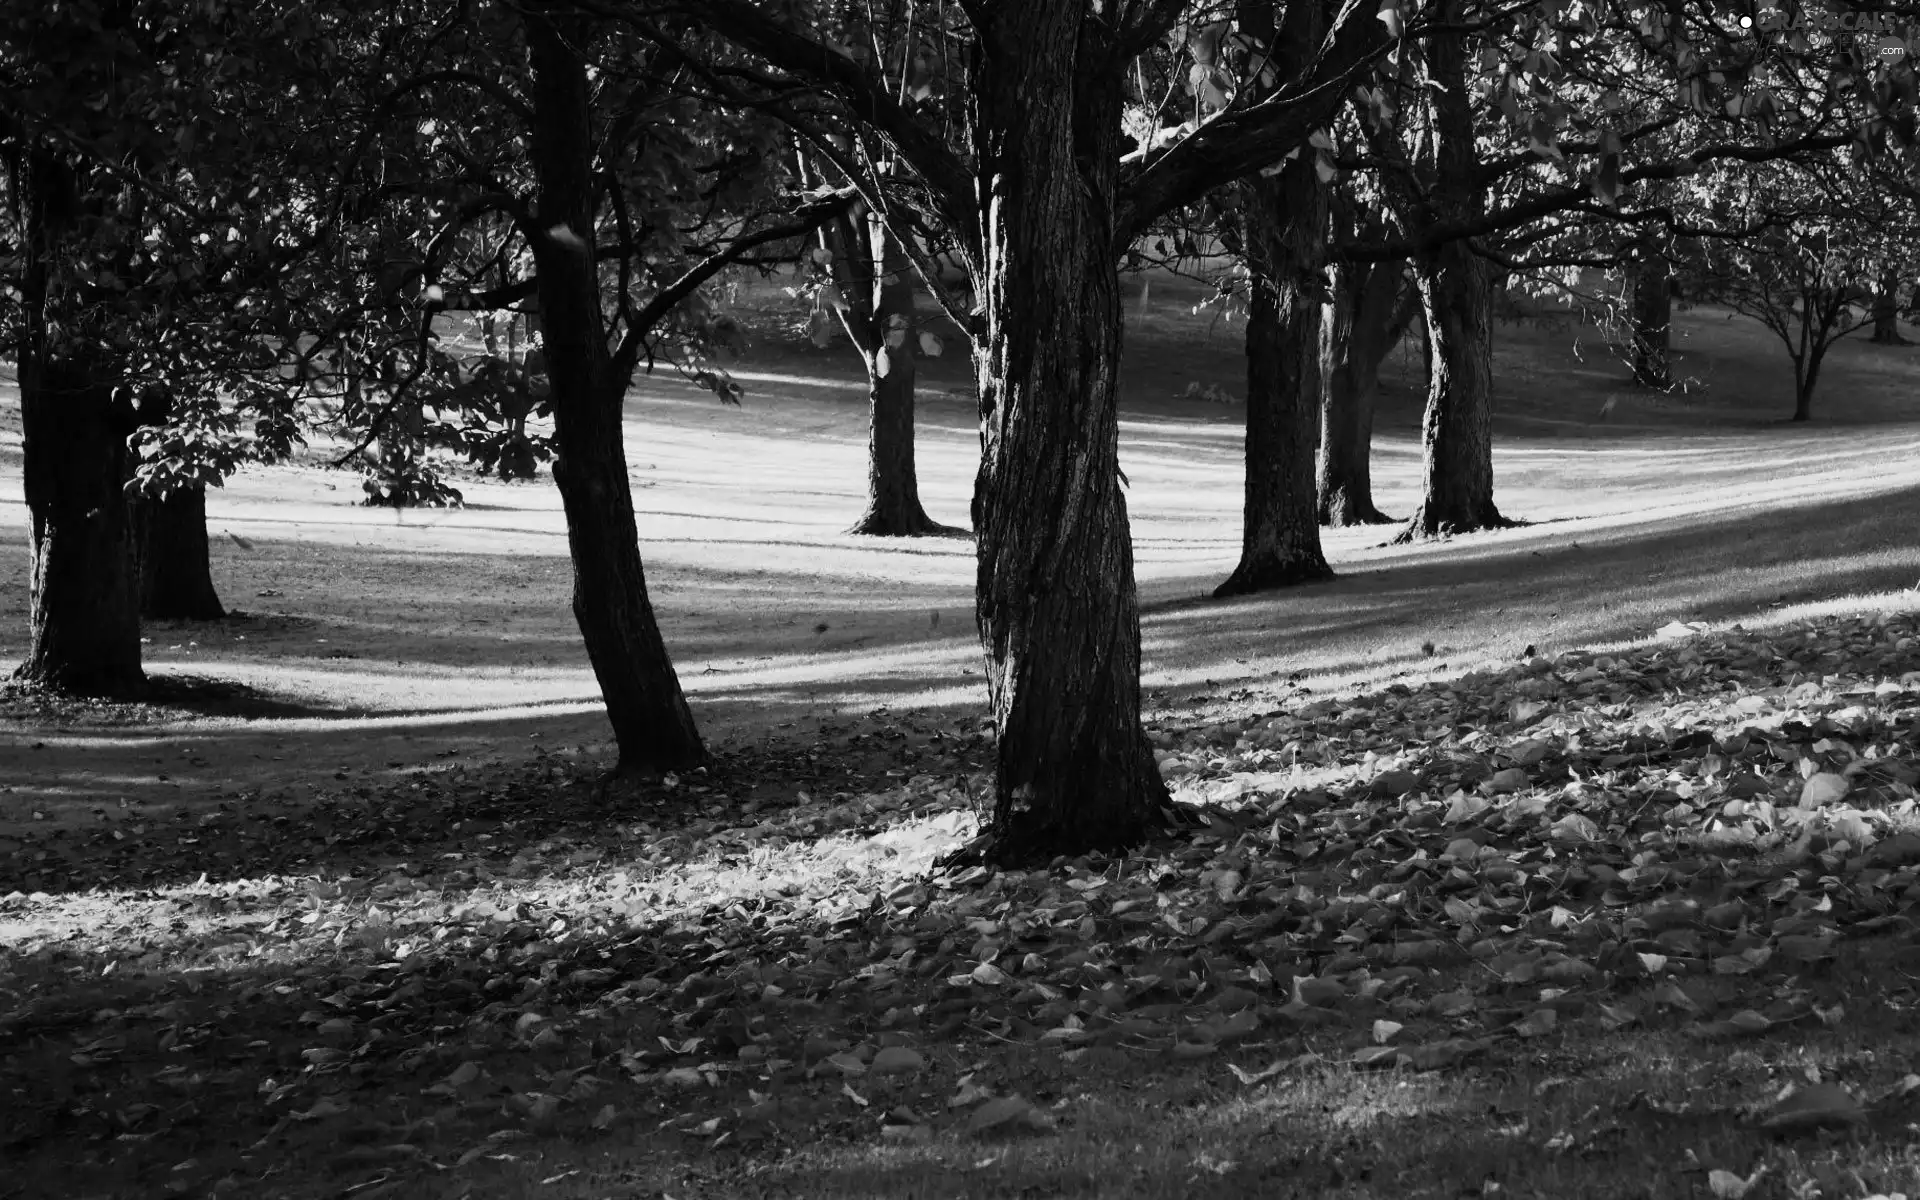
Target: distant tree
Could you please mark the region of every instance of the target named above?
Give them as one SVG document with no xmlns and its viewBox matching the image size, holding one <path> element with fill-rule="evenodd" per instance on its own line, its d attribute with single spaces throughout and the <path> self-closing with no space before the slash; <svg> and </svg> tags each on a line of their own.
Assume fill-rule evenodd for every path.
<svg viewBox="0 0 1920 1200">
<path fill-rule="evenodd" d="M 1900 275 L 1911 260 L 1915 223 L 1903 197 L 1859 184 L 1862 176 L 1837 157 L 1822 161 L 1781 167 L 1768 173 L 1714 172 L 1695 180 L 1696 203 L 1703 212 L 1735 234 L 1701 240 L 1685 264 L 1687 291 L 1757 320 L 1781 341 L 1792 365 L 1794 381 L 1793 421 L 1810 420 L 1814 395 L 1826 358 L 1834 343 L 1875 322 L 1873 292 L 1859 283 Z"/>
<path fill-rule="evenodd" d="M 1318 518 L 1324 524 L 1334 527 L 1389 523 L 1393 520 L 1378 509 L 1373 499 L 1370 452 L 1380 367 L 1418 313 L 1418 293 L 1407 280 L 1404 262 L 1334 262 L 1327 267 L 1330 277 L 1322 327 L 1322 377 L 1319 442 L 1316 460 Z M 1376 239 L 1386 232 L 1364 216 L 1362 205 L 1343 195 L 1333 207 L 1342 242 L 1357 241 L 1365 228 Z"/>
<path fill-rule="evenodd" d="M 943 339 L 924 325 L 917 311 L 918 278 L 907 254 L 879 215 L 862 206 L 823 225 L 817 251 L 808 258 L 817 279 L 813 289 L 830 293 L 830 302 L 814 305 L 811 332 L 817 344 L 828 340 L 833 312 L 860 355 L 867 377 L 869 420 L 867 503 L 849 533 L 878 536 L 923 536 L 961 533 L 928 517 L 919 496 L 915 444 L 916 363 L 921 354 L 936 356 L 944 351 Z"/>
<path fill-rule="evenodd" d="M 1900 297 L 1903 281 L 1901 270 L 1889 267 L 1875 281 L 1871 301 L 1871 311 L 1873 328 L 1870 340 L 1875 344 L 1888 345 L 1905 345 L 1910 343 L 1898 330 L 1901 311 Z"/>
</svg>

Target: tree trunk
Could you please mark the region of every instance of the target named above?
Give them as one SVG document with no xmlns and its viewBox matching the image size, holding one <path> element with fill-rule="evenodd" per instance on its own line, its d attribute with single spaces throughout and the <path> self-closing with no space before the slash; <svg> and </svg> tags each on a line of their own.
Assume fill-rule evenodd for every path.
<svg viewBox="0 0 1920 1200">
<path fill-rule="evenodd" d="M 131 405 L 115 400 L 113 385 L 74 359 L 51 359 L 31 350 L 23 356 L 20 373 L 26 496 L 30 519 L 29 649 L 15 676 L 23 681 L 75 694 L 122 695 L 134 693 L 144 684 L 128 513 L 122 490 L 134 418 Z"/>
<path fill-rule="evenodd" d="M 1491 449 L 1491 325 L 1486 264 L 1463 239 L 1418 256 L 1414 263 L 1430 350 L 1429 387 L 1423 422 L 1423 501 L 1399 540 L 1408 541 L 1509 525 L 1494 506 Z M 1484 211 L 1484 196 L 1479 183 L 1474 126 L 1465 77 L 1465 38 L 1459 33 L 1432 35 L 1427 44 L 1434 110 L 1434 183 L 1430 197 L 1419 205 L 1427 222 L 1437 224 L 1469 220 Z M 1441 5 L 1448 12 L 1460 7 L 1453 3 Z"/>
<path fill-rule="evenodd" d="M 869 219 L 863 246 L 853 219 L 832 222 L 822 235 L 835 257 L 834 271 L 845 304 L 841 317 L 866 366 L 869 400 L 868 503 L 849 533 L 879 536 L 917 536 L 957 532 L 929 518 L 918 495 L 915 453 L 915 417 L 917 342 L 915 323 L 915 288 L 909 261 L 878 219 Z"/>
<path fill-rule="evenodd" d="M 580 49 L 591 39 L 587 23 L 553 17 L 535 9 L 524 16 L 533 73 L 533 120 L 527 143 L 538 191 L 537 226 L 546 233 L 533 239 L 539 281 L 540 331 L 551 388 L 557 452 L 554 473 L 563 501 L 575 574 L 573 609 L 604 698 L 619 749 L 618 773 L 648 775 L 698 764 L 705 753 L 648 599 L 623 443 L 622 411 L 626 380 L 617 378 L 608 343 L 594 252 L 595 212 L 589 81 Z"/>
<path fill-rule="evenodd" d="M 974 137 L 980 156 L 982 234 L 977 275 L 985 295 L 985 329 L 976 346 L 983 448 L 972 508 L 978 551 L 977 612 L 999 742 L 990 856 L 1003 861 L 1131 846 L 1160 826 L 1167 792 L 1140 724 L 1140 636 L 1130 533 L 1118 467 L 1117 369 L 1122 328 L 1115 237 L 1115 205 L 1124 77 L 1106 22 L 1079 1 L 995 6 L 972 89 Z"/>
<path fill-rule="evenodd" d="M 1218 598 L 1333 578 L 1320 543 L 1314 464 L 1321 398 L 1320 345 L 1329 202 L 1315 155 L 1309 150 L 1284 163 L 1275 175 L 1254 175 L 1239 186 L 1242 254 L 1249 270 L 1251 291 L 1246 339 L 1247 371 L 1243 548 L 1236 570 L 1213 591 Z M 1241 32 L 1275 48 L 1275 68 L 1283 77 L 1304 74 L 1325 32 L 1324 6 L 1316 1 L 1289 7 L 1284 30 L 1275 30 L 1274 7 L 1263 0 L 1245 0 L 1238 13 Z"/>
<path fill-rule="evenodd" d="M 1277 177 L 1257 177 L 1242 183 L 1243 244 L 1252 286 L 1246 338 L 1247 376 L 1243 550 L 1235 571 L 1213 591 L 1218 598 L 1333 578 L 1320 543 L 1314 463 L 1321 400 L 1320 347 L 1327 200 L 1310 154 L 1289 161 Z"/>
<path fill-rule="evenodd" d="M 147 619 L 217 620 L 227 616 L 211 579 L 209 542 L 206 523 L 206 492 L 202 486 L 177 491 L 163 499 L 137 499 L 130 503 L 137 574 L 140 617 Z"/>
<path fill-rule="evenodd" d="M 1332 294 L 1323 314 L 1321 432 L 1317 458 L 1317 516 L 1323 524 L 1336 527 L 1391 523 L 1375 505 L 1371 493 L 1370 448 L 1380 365 L 1404 333 L 1418 295 L 1404 295 L 1400 264 L 1365 264 L 1334 267 Z"/>
<path fill-rule="evenodd" d="M 1663 390 L 1672 389 L 1671 358 L 1671 275 L 1668 261 L 1655 246 L 1644 245 L 1633 269 L 1632 324 L 1632 379 L 1636 385 Z"/>
<path fill-rule="evenodd" d="M 1882 276 L 1879 287 L 1872 298 L 1872 313 L 1873 329 L 1870 341 L 1876 344 L 1895 345 L 1906 345 L 1909 341 L 1899 332 L 1898 315 L 1898 291 L 1900 280 L 1897 272 L 1888 272 Z"/>
<path fill-rule="evenodd" d="M 1427 401 L 1423 417 L 1423 502 L 1399 540 L 1407 541 L 1508 525 L 1494 505 L 1491 454 L 1491 366 L 1490 325 L 1482 263 L 1465 242 L 1452 242 L 1416 263 L 1415 270 L 1431 352 Z"/>
<path fill-rule="evenodd" d="M 144 685 L 128 516 L 123 490 L 135 413 L 131 403 L 115 396 L 114 380 L 60 312 L 68 301 L 63 242 L 85 181 L 55 155 L 38 148 L 29 152 L 25 173 L 22 304 L 25 321 L 19 359 L 25 497 L 30 525 L 29 647 L 14 676 L 26 683 L 78 694 L 130 695 Z"/>
</svg>

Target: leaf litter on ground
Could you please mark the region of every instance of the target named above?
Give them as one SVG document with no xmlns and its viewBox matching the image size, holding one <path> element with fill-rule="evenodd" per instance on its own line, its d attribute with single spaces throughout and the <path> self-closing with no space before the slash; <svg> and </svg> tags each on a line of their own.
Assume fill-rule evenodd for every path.
<svg viewBox="0 0 1920 1200">
<path fill-rule="evenodd" d="M 747 807 L 727 773 L 664 782 L 653 798 L 674 820 L 590 808 L 457 841 L 429 836 L 471 809 L 445 779 L 333 796 L 319 812 L 363 812 L 364 844 L 330 824 L 285 832 L 263 857 L 279 870 L 141 888 L 16 892 L 0 897 L 0 930 L 14 948 L 0 982 L 0 1063 L 18 1080 L 5 1144 L 11 1158 L 106 1177 L 132 1163 L 167 1194 L 312 1163 L 311 1191 L 507 1159 L 515 1139 L 645 1129 L 716 1145 L 1015 1131 L 1041 1137 L 1062 1123 L 1014 1062 L 981 1073 L 982 1048 L 1208 1063 L 1254 1088 L 1316 1063 L 1440 1072 L 1594 1030 L 1659 1026 L 1702 1040 L 1743 1040 L 1830 1017 L 1800 980 L 1832 960 L 1842 938 L 1913 938 L 1920 863 L 1914 751 L 1920 696 L 1914 616 L 1889 613 L 1766 632 L 1699 632 L 1611 654 L 1578 652 L 1354 698 L 1310 698 L 1253 718 L 1158 721 L 1150 732 L 1190 833 L 1119 859 L 1086 856 L 1027 871 L 936 873 L 935 861 L 973 835 L 979 764 L 951 754 L 920 773 L 830 792 L 819 753 L 787 760 L 810 778 L 788 804 Z M 1755 1120 L 1778 1132 L 1854 1123 L 1835 1093 L 1810 1089 Z M 544 755 L 488 797 L 579 794 L 581 769 Z M 299 858 L 347 864 L 360 845 L 373 851 L 345 872 L 300 873 Z M 938 731 L 948 747 L 980 747 L 965 723 Z M 385 838 L 413 806 L 416 838 Z"/>
</svg>

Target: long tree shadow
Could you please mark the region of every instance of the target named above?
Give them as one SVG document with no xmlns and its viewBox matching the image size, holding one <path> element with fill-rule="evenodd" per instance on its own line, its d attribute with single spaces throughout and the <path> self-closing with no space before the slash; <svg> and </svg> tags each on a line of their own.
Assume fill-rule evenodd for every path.
<svg viewBox="0 0 1920 1200">
<path fill-rule="evenodd" d="M 1920 576 L 1920 548 L 1898 533 L 1920 519 L 1920 487 L 1875 496 L 1825 502 L 1792 509 L 1726 513 L 1581 530 L 1487 535 L 1386 560 L 1311 588 L 1220 602 L 1191 595 L 1204 578 L 1158 584 L 1161 595 L 1142 604 L 1148 673 L 1173 674 L 1179 684 L 1250 676 L 1256 680 L 1416 668 L 1516 654 L 1528 644 L 1550 649 L 1642 639 L 1672 620 L 1721 621 L 1753 616 L 1782 605 L 1910 588 Z M 1594 606 L 1593 596 L 1616 597 Z"/>
</svg>

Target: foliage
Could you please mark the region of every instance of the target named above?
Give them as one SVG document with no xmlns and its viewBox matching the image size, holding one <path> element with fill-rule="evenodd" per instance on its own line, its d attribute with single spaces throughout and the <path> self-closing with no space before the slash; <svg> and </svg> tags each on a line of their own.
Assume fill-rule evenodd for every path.
<svg viewBox="0 0 1920 1200">
<path fill-rule="evenodd" d="M 144 494 L 216 483 L 243 461 L 283 458 L 298 438 L 281 356 L 300 263 L 314 244 L 312 175 L 298 168 L 328 143 L 329 92 L 262 86 L 268 79 L 325 78 L 331 44 L 321 35 L 327 19 L 304 6 L 83 2 L 9 9 L 0 37 L 15 47 L 0 78 L 11 117 L 7 130 L 10 202 L 1 214 L 0 268 L 11 280 L 0 302 L 0 336 L 12 356 L 35 353 L 25 342 L 33 306 L 44 304 L 49 354 L 85 356 L 130 396 L 165 391 L 179 429 L 143 429 L 136 440 L 141 459 L 131 486 Z M 31 286 L 23 214 L 35 187 L 59 189 L 51 242 L 44 249 L 46 284 Z"/>
<path fill-rule="evenodd" d="M 1782 167 L 1763 174 L 1710 172 L 1691 182 L 1694 195 L 1719 228 L 1742 231 L 1739 235 L 1702 239 L 1680 254 L 1681 276 L 1690 295 L 1723 304 L 1760 322 L 1783 343 L 1792 362 L 1796 387 L 1796 419 L 1805 419 L 1824 358 L 1832 344 L 1873 321 L 1868 304 L 1872 284 L 1889 275 L 1903 277 L 1912 266 L 1912 208 L 1897 194 L 1859 188 L 1857 179 L 1836 169 L 1817 170 Z"/>
</svg>

